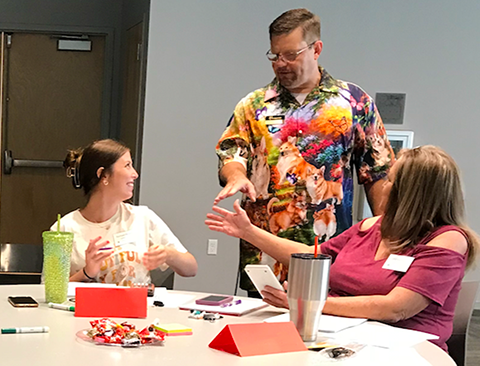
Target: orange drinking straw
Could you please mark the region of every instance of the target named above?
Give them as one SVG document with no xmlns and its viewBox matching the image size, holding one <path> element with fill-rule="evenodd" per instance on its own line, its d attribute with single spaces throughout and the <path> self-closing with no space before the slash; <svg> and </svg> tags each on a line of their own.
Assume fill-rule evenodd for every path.
<svg viewBox="0 0 480 366">
<path fill-rule="evenodd" d="M 318 236 L 315 236 L 315 241 L 314 254 L 314 258 L 317 258 L 318 248 Z"/>
</svg>

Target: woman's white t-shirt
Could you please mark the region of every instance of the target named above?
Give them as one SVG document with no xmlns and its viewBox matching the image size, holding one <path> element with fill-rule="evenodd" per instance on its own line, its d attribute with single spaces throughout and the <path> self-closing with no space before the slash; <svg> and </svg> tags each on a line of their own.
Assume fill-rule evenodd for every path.
<svg viewBox="0 0 480 366">
<path fill-rule="evenodd" d="M 101 236 L 101 242 L 110 241 L 105 247 L 113 247 L 114 253 L 103 262 L 100 272 L 97 277 L 98 281 L 104 283 L 113 283 L 130 286 L 134 283 L 150 283 L 150 276 L 148 270 L 143 266 L 142 259 L 143 253 L 147 251 L 149 247 L 156 244 L 174 246 L 179 252 L 186 253 L 186 249 L 163 221 L 151 210 L 145 206 L 134 206 L 129 204 L 121 203 L 119 209 L 113 217 L 103 223 L 93 223 L 85 219 L 78 209 L 61 218 L 61 231 L 71 232 L 74 234 L 70 275 L 75 274 L 85 266 L 85 252 L 91 240 Z M 52 232 L 58 229 L 56 222 L 51 228 Z M 169 267 L 165 264 L 159 267 L 164 270 Z"/>
</svg>

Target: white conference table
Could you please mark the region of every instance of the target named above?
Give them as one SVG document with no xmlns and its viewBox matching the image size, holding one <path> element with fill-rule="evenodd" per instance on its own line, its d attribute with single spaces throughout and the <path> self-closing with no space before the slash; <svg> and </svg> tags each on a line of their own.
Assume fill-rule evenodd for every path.
<svg viewBox="0 0 480 366">
<path fill-rule="evenodd" d="M 271 306 L 240 317 L 229 316 L 212 323 L 207 321 L 188 318 L 189 311 L 170 308 L 149 307 L 147 319 L 113 319 L 119 322 L 127 320 L 140 328 L 148 325 L 157 317 L 163 323 L 178 323 L 189 326 L 193 329 L 193 335 L 189 336 L 166 337 L 165 346 L 150 346 L 132 349 L 91 344 L 77 338 L 76 334 L 79 330 L 91 328 L 89 322 L 93 318 L 84 318 L 74 317 L 74 313 L 49 308 L 44 301 L 44 287 L 40 285 L 9 285 L 0 287 L 0 328 L 36 326 L 50 326 L 50 333 L 24 334 L 0 334 L 0 364 L 19 366 L 46 365 L 52 366 L 117 365 L 180 365 L 184 366 L 197 365 L 272 365 L 279 366 L 328 364 L 328 361 L 321 361 L 317 352 L 308 351 L 245 357 L 241 357 L 209 348 L 208 345 L 227 324 L 240 323 L 260 322 L 267 318 L 278 314 L 278 310 Z M 436 366 L 455 366 L 454 361 L 441 349 L 426 340 L 415 346 L 415 350 L 429 363 Z M 7 296 L 33 296 L 41 305 L 37 308 L 15 308 L 8 303 Z M 354 358 L 348 361 L 334 363 L 338 365 L 357 365 Z M 200 297 L 206 294 L 188 292 Z M 383 364 L 392 364 L 388 359 Z M 176 294 L 187 292 L 171 291 Z"/>
</svg>

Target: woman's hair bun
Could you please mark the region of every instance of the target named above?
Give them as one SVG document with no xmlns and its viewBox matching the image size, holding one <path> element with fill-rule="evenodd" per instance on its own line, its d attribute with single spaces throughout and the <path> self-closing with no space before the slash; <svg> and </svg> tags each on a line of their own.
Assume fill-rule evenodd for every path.
<svg viewBox="0 0 480 366">
<path fill-rule="evenodd" d="M 78 149 L 74 150 L 69 150 L 63 163 L 64 169 L 65 167 L 67 177 L 72 178 L 72 183 L 75 189 L 80 189 L 81 187 L 79 169 L 80 171 L 80 163 L 83 152 L 83 149 Z"/>
</svg>

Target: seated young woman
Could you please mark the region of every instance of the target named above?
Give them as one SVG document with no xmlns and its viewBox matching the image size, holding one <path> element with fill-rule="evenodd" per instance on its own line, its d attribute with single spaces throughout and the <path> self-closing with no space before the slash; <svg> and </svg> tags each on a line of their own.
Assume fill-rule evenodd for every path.
<svg viewBox="0 0 480 366">
<path fill-rule="evenodd" d="M 330 255 L 332 259 L 329 296 L 322 313 L 348 317 L 359 317 L 385 322 L 395 326 L 427 332 L 441 337 L 433 342 L 446 350 L 446 343 L 452 332 L 453 316 L 465 268 L 473 263 L 479 242 L 475 233 L 464 222 L 464 203 L 459 171 L 453 159 L 441 149 L 433 146 L 424 146 L 402 151 L 398 160 L 391 169 L 385 187 L 388 198 L 383 216 L 366 219 L 334 238 L 320 245 L 321 253 Z M 215 206 L 205 222 L 210 229 L 244 239 L 284 264 L 288 265 L 291 253 L 313 252 L 313 247 L 277 237 L 253 225 L 236 200 L 233 212 Z M 406 271 L 386 269 L 382 268 L 391 253 L 415 258 Z M 275 306 L 288 308 L 286 293 L 267 286 L 262 293 L 266 302 Z"/>
<path fill-rule="evenodd" d="M 197 269 L 196 260 L 186 249 L 163 221 L 151 210 L 145 206 L 135 206 L 124 202 L 132 197 L 135 183 L 138 175 L 132 164 L 130 151 L 125 145 L 109 139 L 94 142 L 83 149 L 69 152 L 64 162 L 67 172 L 67 177 L 71 177 L 75 188 L 83 188 L 87 201 L 86 206 L 70 213 L 61 219 L 61 230 L 74 233 L 73 250 L 72 249 L 70 281 L 95 281 L 130 286 L 136 283 L 151 283 L 149 271 L 158 268 L 164 270 L 170 266 L 180 276 L 195 276 Z M 56 230 L 55 223 L 50 230 Z"/>
</svg>

